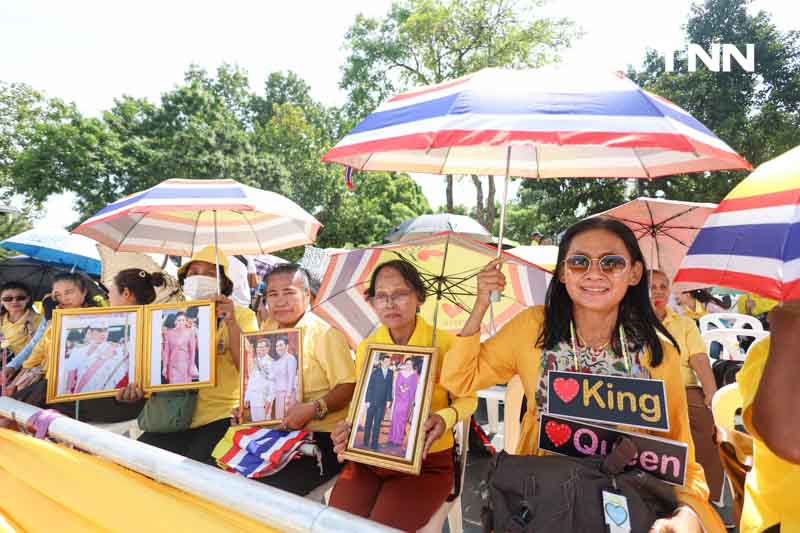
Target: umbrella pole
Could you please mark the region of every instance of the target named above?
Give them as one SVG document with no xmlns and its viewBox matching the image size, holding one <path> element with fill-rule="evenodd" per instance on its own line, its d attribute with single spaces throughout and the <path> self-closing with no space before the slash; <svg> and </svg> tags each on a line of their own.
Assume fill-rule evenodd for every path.
<svg viewBox="0 0 800 533">
<path fill-rule="evenodd" d="M 442 282 L 443 282 L 449 248 L 450 233 L 448 235 L 445 244 L 445 249 L 442 262 L 442 267 L 439 279 L 437 283 L 436 302 L 434 309 L 433 328 L 433 334 L 431 344 L 431 348 L 436 346 L 437 329 L 438 315 L 442 292 Z"/>
<path fill-rule="evenodd" d="M 497 255 L 498 260 L 501 257 L 504 234 L 504 230 L 506 210 L 508 187 L 510 176 L 510 165 L 512 144 L 507 147 L 507 157 L 505 177 L 503 187 L 499 232 L 498 236 Z M 492 291 L 491 296 L 491 302 L 499 302 L 501 298 L 501 295 L 499 291 Z"/>
<path fill-rule="evenodd" d="M 221 295 L 221 282 L 219 268 L 219 257 L 218 238 L 217 215 L 217 209 L 213 210 L 214 226 L 214 237 L 215 259 L 215 273 L 217 289 L 217 296 Z"/>
</svg>

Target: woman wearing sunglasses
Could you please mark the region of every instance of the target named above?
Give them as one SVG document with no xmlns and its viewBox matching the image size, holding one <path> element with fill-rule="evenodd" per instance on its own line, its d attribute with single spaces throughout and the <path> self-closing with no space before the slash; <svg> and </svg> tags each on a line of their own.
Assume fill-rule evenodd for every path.
<svg viewBox="0 0 800 533">
<path fill-rule="evenodd" d="M 680 505 L 672 516 L 654 522 L 652 532 L 724 532 L 724 526 L 707 501 L 709 493 L 702 469 L 695 460 L 677 344 L 655 315 L 649 300 L 648 282 L 644 275 L 644 260 L 636 239 L 630 229 L 619 221 L 591 217 L 566 230 L 559 247 L 557 266 L 548 290 L 545 305 L 529 308 L 518 315 L 493 337 L 480 343 L 480 324 L 490 305 L 490 292 L 503 289 L 506 281 L 495 260 L 478 275 L 478 295 L 471 315 L 444 361 L 441 382 L 452 393 L 460 396 L 508 381 L 517 373 L 521 378 L 528 402 L 522 425 L 517 454 L 543 455 L 537 446 L 539 413 L 546 410 L 547 373 L 552 370 L 658 379 L 665 382 L 670 431 L 658 435 L 688 444 L 685 486 L 675 488 Z"/>
<path fill-rule="evenodd" d="M 1 348 L 8 351 L 9 361 L 11 356 L 20 353 L 30 340 L 38 327 L 42 317 L 33 310 L 31 292 L 25 284 L 18 282 L 12 281 L 4 284 L 0 289 L 0 334 L 2 338 Z"/>
</svg>

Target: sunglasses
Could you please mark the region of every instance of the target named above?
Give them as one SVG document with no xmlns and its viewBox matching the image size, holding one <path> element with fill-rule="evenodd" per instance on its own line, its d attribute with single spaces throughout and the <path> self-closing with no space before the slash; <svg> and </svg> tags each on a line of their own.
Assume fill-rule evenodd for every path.
<svg viewBox="0 0 800 533">
<path fill-rule="evenodd" d="M 574 274 L 586 274 L 590 269 L 592 264 L 596 262 L 601 272 L 608 275 L 619 275 L 625 272 L 628 267 L 628 261 L 624 256 L 618 255 L 607 255 L 597 259 L 592 259 L 584 255 L 573 255 L 568 257 L 564 260 L 564 264 L 569 271 Z"/>
<path fill-rule="evenodd" d="M 0 301 L 7 303 L 10 302 L 15 301 L 20 302 L 28 300 L 29 296 L 23 296 L 17 295 L 19 296 L 5 296 L 1 298 L 0 297 Z"/>
</svg>

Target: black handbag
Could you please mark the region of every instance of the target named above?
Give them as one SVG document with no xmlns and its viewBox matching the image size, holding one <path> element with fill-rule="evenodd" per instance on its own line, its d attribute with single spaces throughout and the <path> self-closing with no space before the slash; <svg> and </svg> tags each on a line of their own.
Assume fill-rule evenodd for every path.
<svg viewBox="0 0 800 533">
<path fill-rule="evenodd" d="M 492 459 L 488 475 L 488 495 L 481 515 L 484 533 L 549 533 L 582 532 L 593 533 L 606 531 L 602 494 L 604 490 L 623 494 L 626 498 L 632 533 L 647 533 L 658 518 L 670 516 L 678 506 L 673 487 L 646 472 L 636 469 L 622 472 L 624 466 L 637 450 L 629 439 L 625 445 L 619 444 L 608 457 L 577 458 L 558 456 L 532 456 L 510 455 L 502 451 Z"/>
</svg>

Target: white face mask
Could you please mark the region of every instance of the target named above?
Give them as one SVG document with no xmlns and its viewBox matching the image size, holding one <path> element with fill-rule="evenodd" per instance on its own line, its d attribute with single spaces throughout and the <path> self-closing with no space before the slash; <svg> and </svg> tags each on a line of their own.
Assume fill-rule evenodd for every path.
<svg viewBox="0 0 800 533">
<path fill-rule="evenodd" d="M 217 281 L 215 277 L 195 275 L 194 276 L 188 277 L 184 280 L 183 289 L 184 294 L 188 300 L 200 300 L 213 298 L 217 293 Z"/>
</svg>

